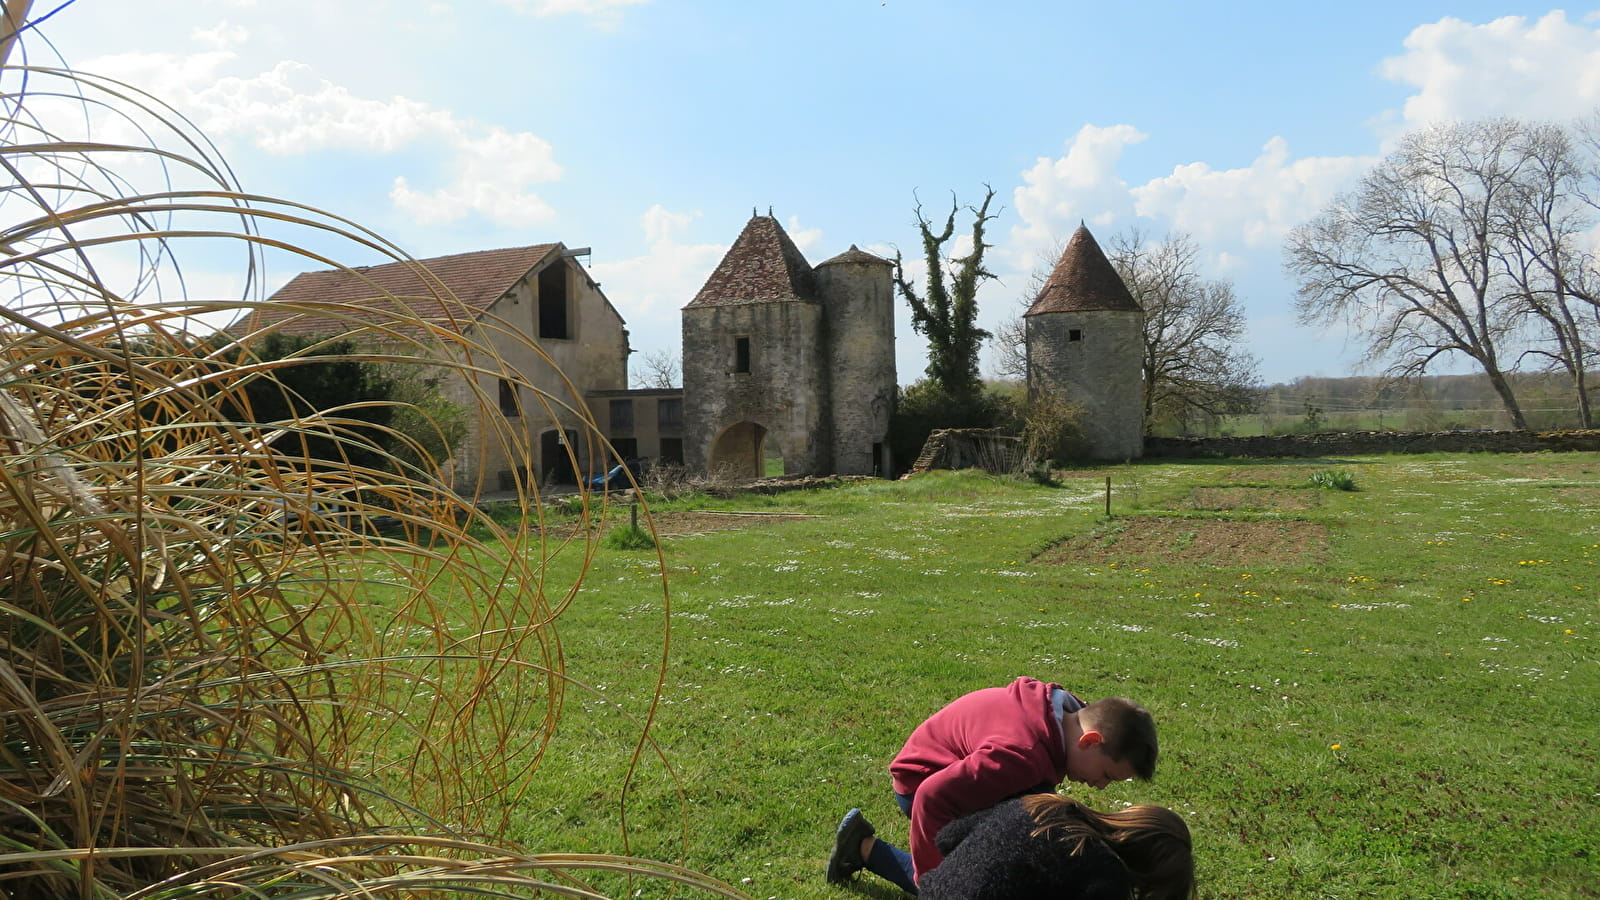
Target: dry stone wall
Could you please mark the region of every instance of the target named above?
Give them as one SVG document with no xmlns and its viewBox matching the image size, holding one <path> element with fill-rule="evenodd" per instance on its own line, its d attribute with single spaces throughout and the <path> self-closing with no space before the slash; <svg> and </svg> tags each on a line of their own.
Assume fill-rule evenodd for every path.
<svg viewBox="0 0 1600 900">
<path fill-rule="evenodd" d="M 1308 458 L 1349 455 L 1491 452 L 1600 451 L 1600 429 L 1550 432 L 1507 431 L 1460 431 L 1421 433 L 1387 432 L 1338 432 L 1294 435 L 1204 438 L 1145 438 L 1144 456 L 1155 458 L 1260 457 L 1291 457 Z"/>
</svg>

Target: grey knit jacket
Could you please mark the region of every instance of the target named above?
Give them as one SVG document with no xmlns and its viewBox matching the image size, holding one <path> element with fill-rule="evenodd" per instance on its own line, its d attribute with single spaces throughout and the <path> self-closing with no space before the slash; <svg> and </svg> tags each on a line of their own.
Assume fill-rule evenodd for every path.
<svg viewBox="0 0 1600 900">
<path fill-rule="evenodd" d="M 939 866 L 919 878 L 918 900 L 1128 900 L 1132 894 L 1132 881 L 1123 863 L 1103 841 L 1089 840 L 1079 855 L 1071 855 L 1066 842 L 1029 836 L 1037 824 L 1023 811 L 1019 798 L 955 820 L 939 832 L 936 842 L 946 857 Z"/>
</svg>

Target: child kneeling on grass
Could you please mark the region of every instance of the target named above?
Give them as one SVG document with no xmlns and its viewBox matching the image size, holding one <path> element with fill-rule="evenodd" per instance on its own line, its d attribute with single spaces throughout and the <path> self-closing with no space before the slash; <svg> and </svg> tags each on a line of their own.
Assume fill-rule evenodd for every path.
<svg viewBox="0 0 1600 900">
<path fill-rule="evenodd" d="M 1065 779 L 1101 788 L 1113 781 L 1153 778 L 1158 748 L 1153 719 L 1145 708 L 1124 698 L 1107 698 L 1087 704 L 1059 685 L 1022 676 L 1007 686 L 982 689 L 963 695 L 936 712 L 915 729 L 889 767 L 898 804 L 910 820 L 910 853 L 879 840 L 859 809 L 851 809 L 839 825 L 827 870 L 828 881 L 841 884 L 863 867 L 914 894 L 920 877 L 936 868 L 944 857 L 935 840 L 940 830 L 958 818 L 1025 794 L 1050 793 Z"/>
<path fill-rule="evenodd" d="M 1101 813 L 1057 794 L 1034 794 L 959 819 L 942 829 L 937 842 L 945 856 L 942 864 L 919 881 L 919 900 L 1186 900 L 1196 896 L 1191 836 L 1181 816 L 1161 806 L 1136 806 L 1119 812 Z"/>
</svg>

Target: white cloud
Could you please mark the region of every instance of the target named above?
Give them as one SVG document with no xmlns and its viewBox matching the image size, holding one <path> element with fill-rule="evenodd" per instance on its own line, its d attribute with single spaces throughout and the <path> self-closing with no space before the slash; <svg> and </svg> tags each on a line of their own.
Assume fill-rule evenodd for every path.
<svg viewBox="0 0 1600 900">
<path fill-rule="evenodd" d="M 447 186 L 426 194 L 412 190 L 406 177 L 397 177 L 390 195 L 397 207 L 413 215 L 422 224 L 455 221 L 471 213 L 479 213 L 495 223 L 514 227 L 541 224 L 554 218 L 554 211 L 537 195 L 526 189 L 528 185 L 556 180 L 561 174 L 561 167 L 554 162 L 552 147 L 544 140 L 527 132 L 511 133 L 496 127 L 479 137 L 467 137 L 456 129 L 448 129 L 439 137 L 456 151 L 451 168 L 455 179 Z"/>
<path fill-rule="evenodd" d="M 191 33 L 191 37 L 198 42 L 221 48 L 243 44 L 249 39 L 249 31 L 242 26 L 234 25 L 225 21 L 208 29 L 204 28 L 196 28 Z"/>
<path fill-rule="evenodd" d="M 144 87 L 190 116 L 204 133 L 215 139 L 239 138 L 273 155 L 290 156 L 336 149 L 382 155 L 412 148 L 439 157 L 438 170 L 451 173 L 449 183 L 432 189 L 413 187 L 414 176 L 396 176 L 389 195 L 396 206 L 421 223 L 449 222 L 475 213 L 496 224 L 518 227 L 548 222 L 555 213 L 531 188 L 563 177 L 550 143 L 530 132 L 516 132 L 458 117 L 451 111 L 400 96 L 382 100 L 359 97 L 299 62 L 283 61 L 256 76 L 240 77 L 219 74 L 236 57 L 228 51 L 212 51 L 185 56 L 166 54 L 124 54 L 95 61 L 94 69 Z"/>
<path fill-rule="evenodd" d="M 1143 141 L 1148 136 L 1133 126 L 1122 124 L 1105 127 L 1087 124 L 1066 142 L 1066 153 L 1058 158 L 1040 157 L 1033 167 L 1021 173 L 1024 184 L 1013 191 L 1013 205 L 1023 224 L 1013 228 L 1005 253 L 1014 268 L 1025 269 L 1033 264 L 1035 255 L 1049 250 L 1058 237 L 1069 233 L 1082 220 L 1102 225 L 1133 212 L 1128 187 L 1114 171 L 1127 146 Z"/>
<path fill-rule="evenodd" d="M 675 234 L 685 230 L 700 213 L 674 213 L 656 203 L 640 217 L 648 243 L 670 242 Z"/>
<path fill-rule="evenodd" d="M 1348 186 L 1376 161 L 1369 157 L 1310 157 L 1292 160 L 1287 142 L 1276 136 L 1267 142 L 1259 156 L 1247 167 L 1217 170 L 1202 161 L 1175 166 L 1172 173 L 1131 189 L 1136 213 L 1143 217 L 1167 223 L 1172 229 L 1191 233 L 1203 248 L 1239 247 L 1276 252 L 1288 231 L 1323 208 L 1338 191 Z M 1234 256 L 1233 266 L 1243 262 Z"/>
<path fill-rule="evenodd" d="M 594 15 L 608 12 L 619 8 L 646 3 L 649 0 L 501 0 L 499 1 L 519 11 L 530 11 L 534 14 L 542 16 L 567 14 Z"/>
<path fill-rule="evenodd" d="M 1593 111 L 1600 102 L 1600 31 L 1568 20 L 1564 11 L 1555 10 L 1533 21 L 1521 16 L 1508 16 L 1480 25 L 1449 17 L 1415 28 L 1404 41 L 1405 53 L 1384 60 L 1379 70 L 1388 79 L 1415 87 L 1417 92 L 1404 102 L 1402 117 L 1406 131 L 1436 121 L 1505 115 L 1534 119 L 1564 120 Z"/>
<path fill-rule="evenodd" d="M 791 215 L 784 230 L 802 253 L 810 261 L 814 263 L 821 260 L 812 259 L 813 252 L 821 245 L 822 233 L 821 229 L 815 228 L 802 228 L 798 216 Z"/>
<path fill-rule="evenodd" d="M 561 15 L 577 15 L 589 17 L 602 27 L 614 25 L 620 17 L 620 11 L 627 7 L 646 3 L 650 0 L 497 0 L 502 4 L 520 12 L 525 12 L 541 17 Z"/>
<path fill-rule="evenodd" d="M 597 262 L 590 267 L 597 280 L 601 281 L 607 296 L 629 322 L 630 332 L 637 336 L 666 326 L 662 315 L 670 315 L 670 332 L 675 338 L 679 331 L 676 312 L 694 297 L 728 249 L 729 244 L 682 244 L 678 238 L 701 213 L 674 213 L 657 204 L 641 215 L 639 221 L 650 245 L 644 255 L 613 262 Z M 653 322 L 648 330 L 639 326 L 646 320 Z"/>
<path fill-rule="evenodd" d="M 636 359 L 647 353 L 662 352 L 681 356 L 681 310 L 697 293 L 728 249 L 728 244 L 682 244 L 678 238 L 701 213 L 675 213 L 657 204 L 638 218 L 650 246 L 644 255 L 612 262 L 594 262 L 589 268 L 609 299 L 625 319 Z"/>
</svg>

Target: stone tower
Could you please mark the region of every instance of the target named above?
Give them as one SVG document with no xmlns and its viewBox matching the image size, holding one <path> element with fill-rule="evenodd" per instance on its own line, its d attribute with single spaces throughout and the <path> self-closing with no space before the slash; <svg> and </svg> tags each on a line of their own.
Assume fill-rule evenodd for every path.
<svg viewBox="0 0 1600 900">
<path fill-rule="evenodd" d="M 868 474 L 887 471 L 886 435 L 896 389 L 890 263 L 855 248 L 812 269 L 776 219 L 770 216 L 753 216 L 700 291 L 682 310 L 685 462 L 692 468 L 747 477 L 761 475 L 766 456 L 782 455 L 785 474 Z"/>
<path fill-rule="evenodd" d="M 825 309 L 832 438 L 832 471 L 836 474 L 874 474 L 885 476 L 891 473 L 887 436 L 897 394 L 897 377 L 894 347 L 894 303 L 891 262 L 851 246 L 849 250 L 818 265 L 814 270 L 818 292 Z"/>
<path fill-rule="evenodd" d="M 1143 311 L 1086 227 L 1082 225 L 1074 232 L 1047 282 L 1024 316 L 1028 397 L 1052 394 L 1080 407 L 1088 457 L 1095 459 L 1124 460 L 1143 456 Z"/>
</svg>

